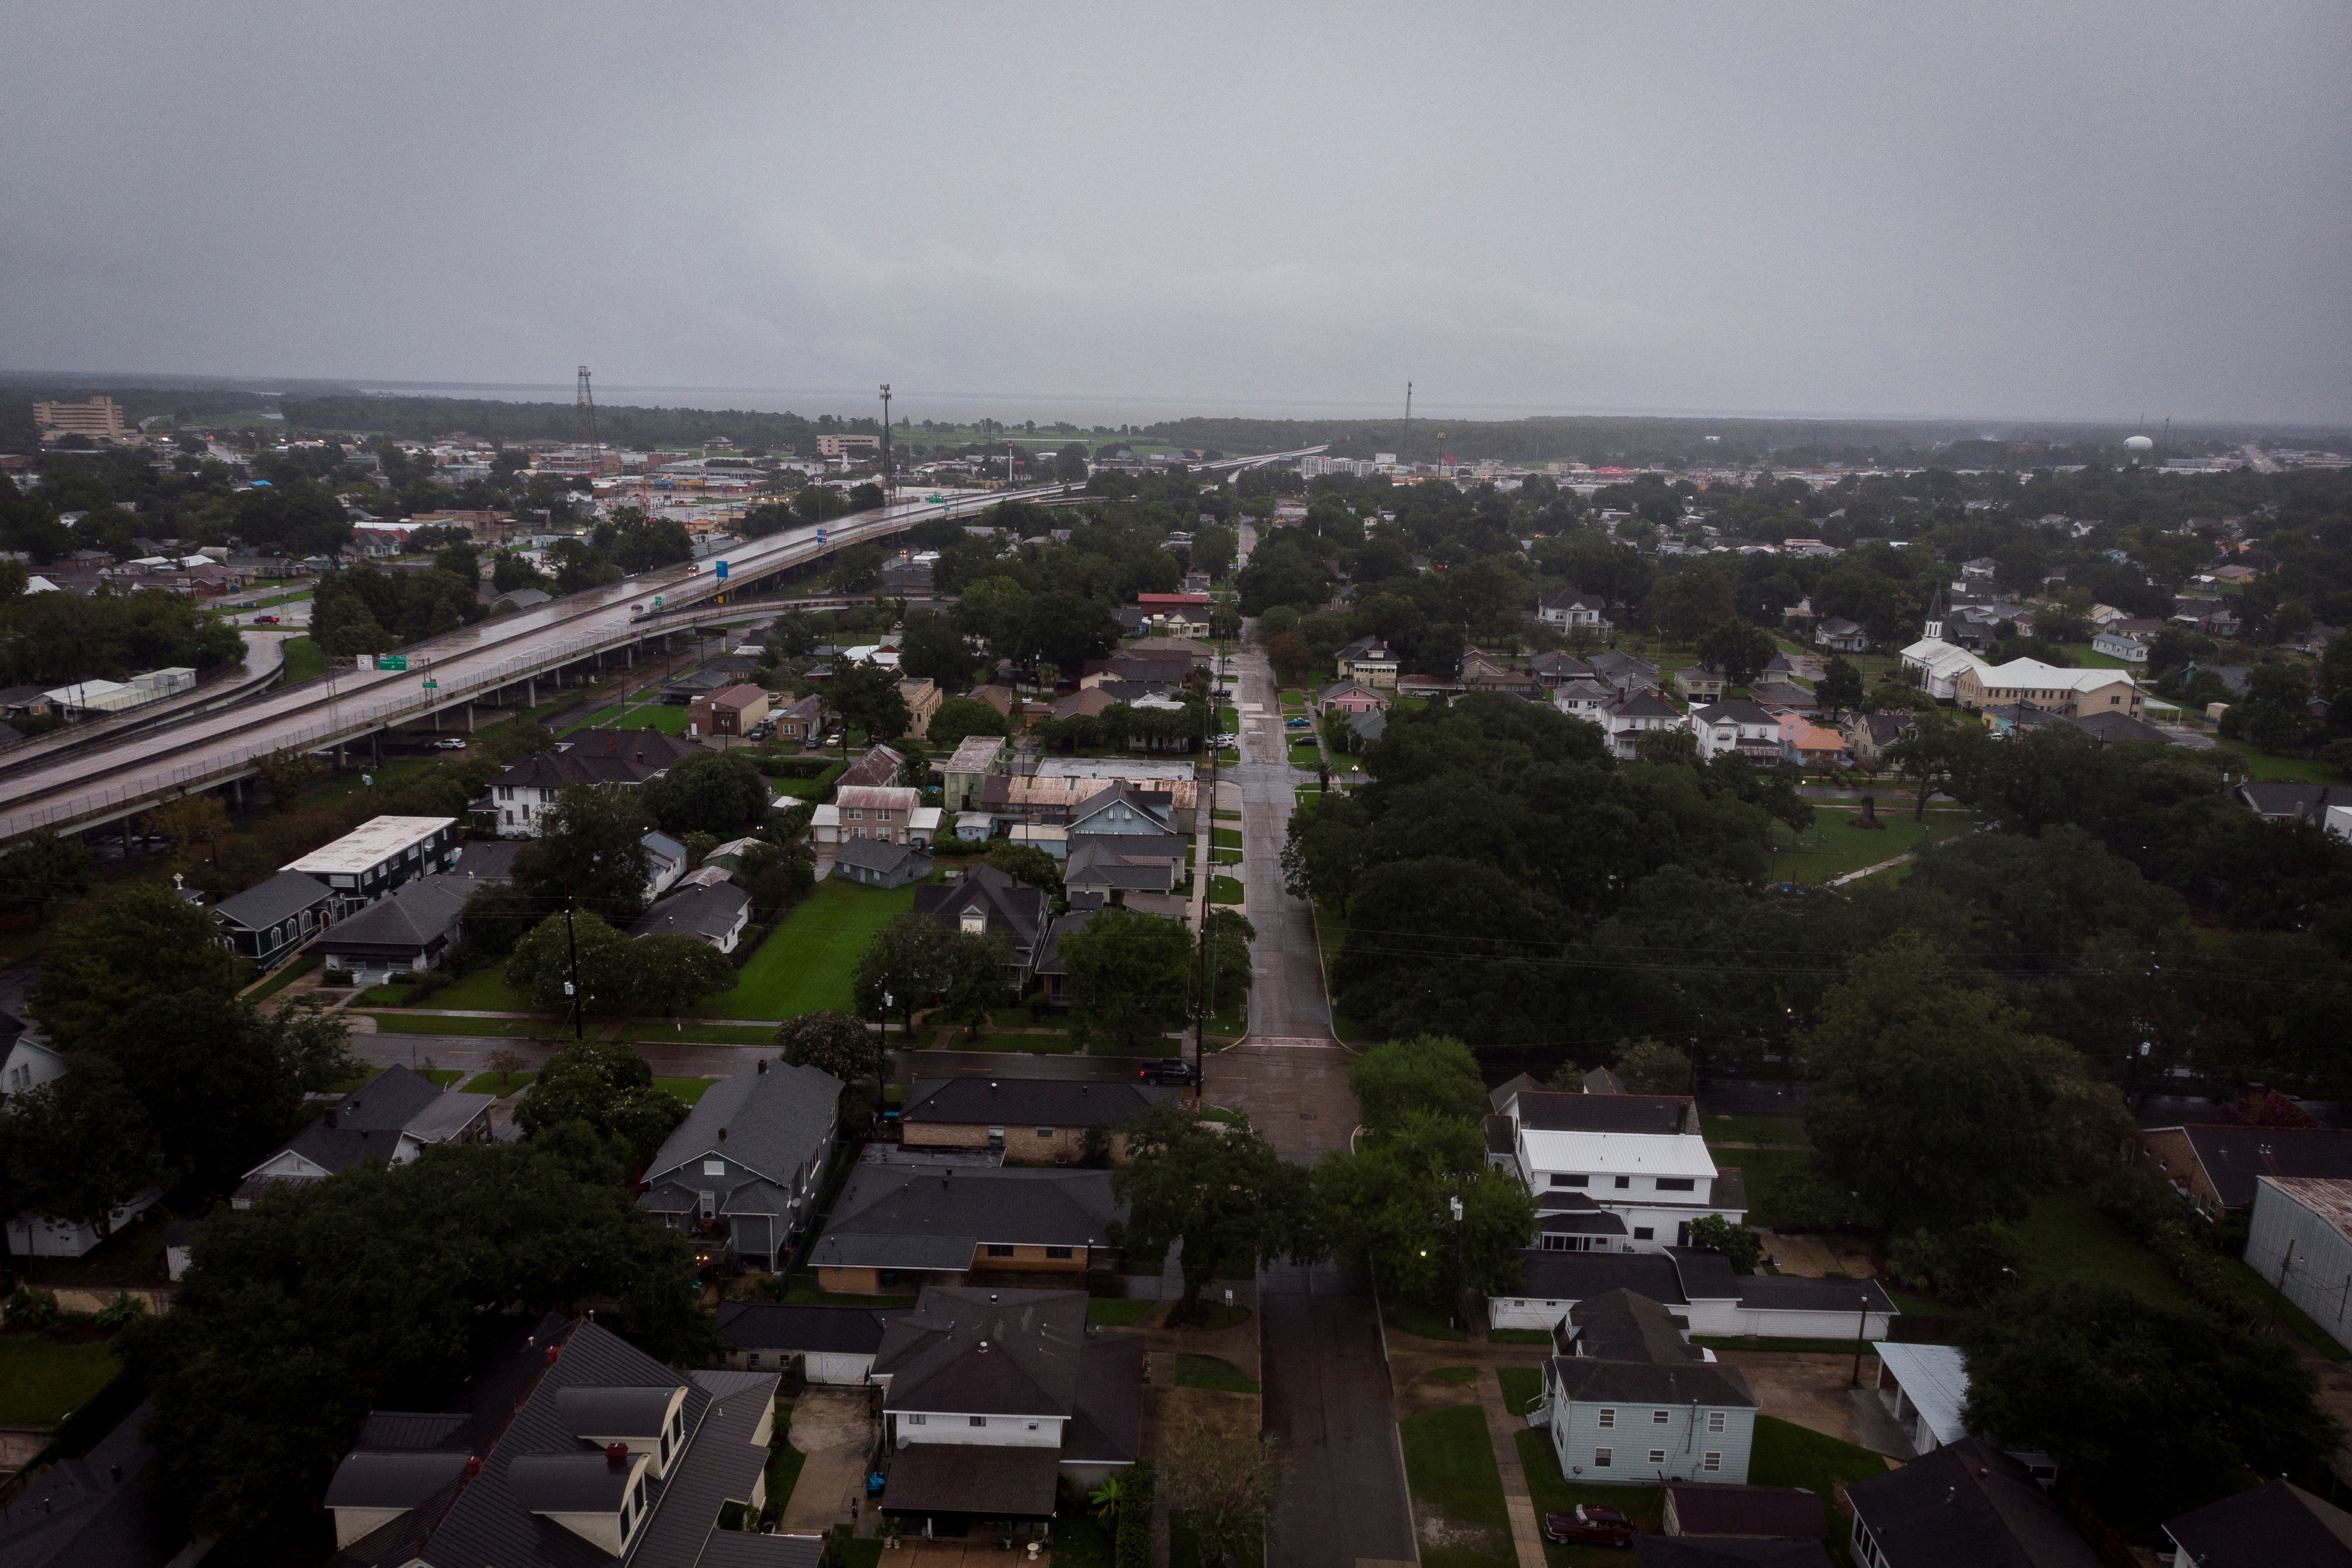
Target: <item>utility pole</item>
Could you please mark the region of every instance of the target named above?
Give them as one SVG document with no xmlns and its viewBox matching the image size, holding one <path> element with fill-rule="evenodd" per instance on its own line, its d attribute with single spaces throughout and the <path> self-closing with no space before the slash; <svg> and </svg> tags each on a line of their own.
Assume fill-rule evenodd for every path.
<svg viewBox="0 0 2352 1568">
<path fill-rule="evenodd" d="M 1854 1357 L 1850 1378 L 1850 1386 L 1859 1386 L 1859 1372 L 1865 1342 L 1869 1304 L 1868 1290 L 1865 1285 L 1860 1296 Z"/>
<path fill-rule="evenodd" d="M 583 1015 L 584 998 L 581 989 L 573 922 L 574 899 L 568 888 L 565 896 L 565 921 L 570 976 L 567 989 L 571 996 L 576 1043 L 584 1039 L 584 1026 Z"/>
<path fill-rule="evenodd" d="M 601 476 L 601 450 L 596 429 L 595 411 L 591 386 L 591 369 L 583 363 L 577 369 L 573 434 L 575 444 L 586 449 L 594 465 L 594 473 Z"/>
</svg>

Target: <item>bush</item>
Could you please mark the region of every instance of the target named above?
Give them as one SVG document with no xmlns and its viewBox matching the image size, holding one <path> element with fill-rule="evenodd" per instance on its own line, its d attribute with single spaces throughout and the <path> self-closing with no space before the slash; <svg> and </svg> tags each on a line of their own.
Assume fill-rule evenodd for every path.
<svg viewBox="0 0 2352 1568">
<path fill-rule="evenodd" d="M 2000 1221 L 1980 1221 L 1951 1231 L 1935 1233 L 1923 1229 L 1895 1239 L 1888 1249 L 1888 1269 L 1898 1280 L 1916 1288 L 1926 1288 L 1981 1303 L 2021 1281 L 2025 1253 L 2012 1228 Z"/>
<path fill-rule="evenodd" d="M 2125 1169 L 2114 1173 L 2094 1185 L 2089 1193 L 2095 1207 L 2136 1241 L 2151 1246 L 2162 1236 L 2189 1229 L 2192 1212 L 2168 1183 L 2146 1170 Z"/>
<path fill-rule="evenodd" d="M 1688 1224 L 1687 1243 L 1691 1247 L 1713 1249 L 1723 1254 L 1738 1275 L 1753 1274 L 1762 1255 L 1761 1239 L 1751 1230 L 1719 1215 L 1709 1215 Z"/>
<path fill-rule="evenodd" d="M 1113 1556 L 1114 1568 L 1150 1568 L 1153 1552 L 1152 1529 L 1152 1492 L 1150 1474 L 1139 1465 L 1129 1470 L 1132 1488 L 1122 1495 L 1118 1513 Z"/>
<path fill-rule="evenodd" d="M 20 1288 L 9 1303 L 5 1316 L 5 1326 L 15 1330 L 37 1331 L 47 1328 L 57 1322 L 60 1315 L 55 1295 L 27 1287 Z"/>
<path fill-rule="evenodd" d="M 128 1328 L 142 1320 L 146 1314 L 146 1304 L 143 1299 L 126 1292 L 118 1292 L 113 1301 L 95 1314 L 93 1321 L 100 1326 L 114 1332 Z"/>
<path fill-rule="evenodd" d="M 329 967 L 322 970 L 320 984 L 326 987 L 349 987 L 355 982 L 351 970 Z"/>
</svg>

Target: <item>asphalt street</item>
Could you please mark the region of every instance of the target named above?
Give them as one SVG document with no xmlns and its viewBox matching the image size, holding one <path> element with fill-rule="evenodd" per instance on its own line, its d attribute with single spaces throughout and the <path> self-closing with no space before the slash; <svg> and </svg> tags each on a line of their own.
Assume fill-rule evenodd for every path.
<svg viewBox="0 0 2352 1568">
<path fill-rule="evenodd" d="M 1362 1267 L 1327 1263 L 1306 1267 L 1278 1265 L 1259 1276 L 1264 1428 L 1276 1436 L 1293 1469 L 1269 1533 L 1268 1561 L 1292 1568 L 1358 1568 L 1366 1563 L 1412 1563 L 1418 1556 L 1396 1432 L 1389 1370 L 1380 1340 L 1377 1301 Z M 1246 646 L 1236 664 L 1243 717 L 1243 762 L 1232 771 L 1243 792 L 1246 911 L 1256 932 L 1249 1041 L 1207 1063 L 1208 1098 L 1244 1111 L 1286 1158 L 1305 1164 L 1349 1143 L 1358 1110 L 1344 1079 L 1349 1054 L 1335 1042 L 1310 905 L 1284 891 L 1279 860 L 1296 796 L 1276 686 L 1262 653 Z"/>
</svg>

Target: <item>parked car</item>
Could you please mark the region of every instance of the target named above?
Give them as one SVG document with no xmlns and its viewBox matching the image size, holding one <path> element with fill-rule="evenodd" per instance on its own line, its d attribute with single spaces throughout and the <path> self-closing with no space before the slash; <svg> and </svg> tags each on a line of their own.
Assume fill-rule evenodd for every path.
<svg viewBox="0 0 2352 1568">
<path fill-rule="evenodd" d="M 1601 1544 L 1617 1547 L 1630 1546 L 1637 1531 L 1631 1519 L 1620 1510 L 1606 1505 L 1579 1504 L 1571 1511 L 1547 1513 L 1542 1530 L 1549 1542 L 1566 1544 Z"/>
<path fill-rule="evenodd" d="M 1286 727 L 1291 729 L 1303 729 L 1311 727 L 1311 721 L 1305 717 L 1293 717 L 1286 720 Z"/>
<path fill-rule="evenodd" d="M 1146 1063 L 1139 1069 L 1139 1075 L 1145 1082 L 1156 1084 L 1171 1084 L 1181 1086 L 1191 1086 L 1200 1081 L 1199 1070 L 1181 1059 L 1162 1059 Z"/>
<path fill-rule="evenodd" d="M 434 748 L 446 751 L 462 751 L 467 748 L 467 743 L 461 737 L 446 737 L 434 742 Z"/>
<path fill-rule="evenodd" d="M 276 625 L 280 623 L 280 617 L 275 614 L 263 614 L 255 617 L 254 623 L 257 625 Z"/>
</svg>

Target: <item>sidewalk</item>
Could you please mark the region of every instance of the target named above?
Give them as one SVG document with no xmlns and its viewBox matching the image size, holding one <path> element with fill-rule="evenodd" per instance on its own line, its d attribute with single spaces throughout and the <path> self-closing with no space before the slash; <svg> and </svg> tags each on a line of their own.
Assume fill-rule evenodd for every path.
<svg viewBox="0 0 2352 1568">
<path fill-rule="evenodd" d="M 1524 1418 L 1510 1414 L 1505 1404 L 1499 1381 L 1492 1366 L 1479 1368 L 1475 1386 L 1496 1456 L 1519 1568 L 1545 1568 L 1546 1560 L 1540 1531 L 1516 1440 L 1516 1432 L 1526 1428 Z"/>
</svg>

